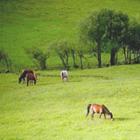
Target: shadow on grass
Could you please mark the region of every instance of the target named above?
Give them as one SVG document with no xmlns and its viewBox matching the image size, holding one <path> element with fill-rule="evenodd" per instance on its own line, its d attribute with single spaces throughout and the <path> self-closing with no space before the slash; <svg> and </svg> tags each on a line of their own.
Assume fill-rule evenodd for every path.
<svg viewBox="0 0 140 140">
<path fill-rule="evenodd" d="M 134 119 L 133 118 L 121 117 L 117 118 L 114 118 L 115 121 L 126 121 Z"/>
</svg>

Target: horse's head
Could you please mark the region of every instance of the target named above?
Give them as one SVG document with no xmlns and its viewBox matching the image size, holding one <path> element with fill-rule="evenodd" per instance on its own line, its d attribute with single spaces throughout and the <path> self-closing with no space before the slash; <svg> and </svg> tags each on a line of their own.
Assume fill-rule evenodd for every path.
<svg viewBox="0 0 140 140">
<path fill-rule="evenodd" d="M 113 115 L 111 111 L 109 114 L 110 115 L 110 119 L 113 120 Z"/>
<path fill-rule="evenodd" d="M 20 85 L 21 81 L 25 81 L 25 78 L 21 76 L 23 75 L 21 75 L 18 80 L 18 81 Z"/>
<path fill-rule="evenodd" d="M 22 78 L 20 77 L 19 76 L 18 82 L 21 83 Z"/>
</svg>

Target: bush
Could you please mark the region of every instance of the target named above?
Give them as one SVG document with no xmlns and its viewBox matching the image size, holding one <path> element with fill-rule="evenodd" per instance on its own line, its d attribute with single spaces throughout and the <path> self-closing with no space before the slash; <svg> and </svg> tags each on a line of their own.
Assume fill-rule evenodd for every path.
<svg viewBox="0 0 140 140">
<path fill-rule="evenodd" d="M 32 58 L 36 61 L 39 66 L 40 69 L 43 70 L 47 69 L 47 67 L 46 62 L 49 57 L 49 51 L 48 50 L 45 52 L 42 50 L 38 48 L 31 48 L 27 50 L 27 53 L 31 55 Z"/>
<path fill-rule="evenodd" d="M 8 72 L 11 70 L 11 66 L 12 62 L 11 64 L 11 58 L 10 60 L 9 55 L 4 51 L 6 50 L 0 49 L 0 64 L 6 68 L 5 72 L 9 71 Z"/>
</svg>

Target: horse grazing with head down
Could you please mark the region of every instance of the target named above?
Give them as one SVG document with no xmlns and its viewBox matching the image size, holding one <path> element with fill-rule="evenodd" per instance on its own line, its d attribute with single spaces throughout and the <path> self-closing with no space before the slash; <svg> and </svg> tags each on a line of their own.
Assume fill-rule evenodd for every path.
<svg viewBox="0 0 140 140">
<path fill-rule="evenodd" d="M 28 87 L 29 83 L 33 83 L 36 84 L 37 77 L 36 76 L 34 73 L 27 73 L 26 75 L 27 81 L 27 85 Z"/>
<path fill-rule="evenodd" d="M 34 74 L 33 70 L 31 70 L 27 69 L 23 71 L 20 76 L 18 81 L 19 81 L 20 84 L 22 80 L 24 83 L 25 81 L 26 76 L 29 72 L 30 73 Z"/>
<path fill-rule="evenodd" d="M 61 79 L 64 81 L 68 81 L 68 71 L 66 70 L 62 70 L 60 73 Z"/>
<path fill-rule="evenodd" d="M 106 119 L 106 115 L 109 115 L 111 120 L 113 120 L 113 115 L 105 105 L 93 104 L 89 104 L 87 107 L 87 112 L 86 116 L 88 116 L 88 115 L 91 110 L 91 117 L 93 118 L 95 113 L 101 114 L 100 115 L 99 117 L 100 119 L 103 113 L 105 119 Z"/>
</svg>

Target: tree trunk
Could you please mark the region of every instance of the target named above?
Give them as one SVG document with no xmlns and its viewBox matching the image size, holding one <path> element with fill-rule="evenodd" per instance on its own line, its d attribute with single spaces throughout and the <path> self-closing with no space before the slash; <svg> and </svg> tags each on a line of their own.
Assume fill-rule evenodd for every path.
<svg viewBox="0 0 140 140">
<path fill-rule="evenodd" d="M 46 63 L 46 59 L 40 61 L 40 66 L 41 70 L 45 70 L 47 68 Z"/>
<path fill-rule="evenodd" d="M 110 59 L 110 63 L 111 65 L 115 65 L 116 63 L 116 49 L 114 48 L 111 49 Z"/>
<path fill-rule="evenodd" d="M 136 54 L 137 52 L 137 63 L 139 63 L 139 52 L 137 50 Z"/>
<path fill-rule="evenodd" d="M 73 50 L 71 50 L 73 62 L 73 67 L 77 66 L 76 65 L 75 56 L 75 51 Z"/>
<path fill-rule="evenodd" d="M 129 64 L 131 64 L 131 59 L 132 61 L 131 57 L 132 59 L 131 54 L 131 50 L 129 50 Z"/>
<path fill-rule="evenodd" d="M 140 49 L 138 52 L 138 63 L 140 63 Z"/>
<path fill-rule="evenodd" d="M 125 64 L 129 63 L 127 61 L 127 54 L 126 47 L 123 47 L 124 56 Z"/>
<path fill-rule="evenodd" d="M 66 65 L 67 69 L 69 65 L 69 55 L 70 54 L 66 53 Z"/>
<path fill-rule="evenodd" d="M 66 64 L 64 60 L 63 56 L 59 55 L 60 58 L 65 69 L 66 68 L 67 68 Z"/>
<path fill-rule="evenodd" d="M 97 49 L 97 56 L 98 62 L 98 66 L 100 69 L 102 65 L 101 62 L 101 47 L 99 43 L 98 42 Z"/>
<path fill-rule="evenodd" d="M 80 60 L 80 65 L 81 69 L 83 69 L 83 65 L 82 56 L 81 55 L 79 56 Z"/>
</svg>

